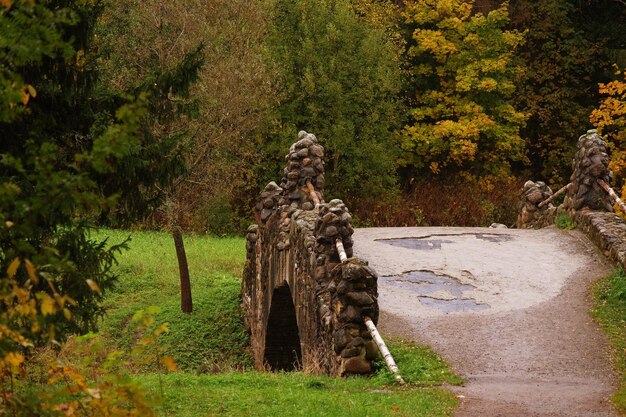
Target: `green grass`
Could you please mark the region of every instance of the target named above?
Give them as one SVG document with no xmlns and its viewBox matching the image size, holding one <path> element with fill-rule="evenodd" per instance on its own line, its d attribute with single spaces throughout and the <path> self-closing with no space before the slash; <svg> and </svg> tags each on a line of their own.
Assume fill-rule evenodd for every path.
<svg viewBox="0 0 626 417">
<path fill-rule="evenodd" d="M 596 282 L 594 287 L 595 303 L 596 305 L 592 312 L 593 316 L 599 323 L 608 336 L 612 347 L 614 362 L 620 374 L 620 387 L 613 397 L 613 401 L 622 414 L 626 416 L 626 276 L 622 269 L 618 269 L 611 275 Z"/>
<path fill-rule="evenodd" d="M 555 218 L 555 224 L 559 229 L 572 230 L 576 228 L 577 226 L 575 221 L 566 213 L 558 213 Z"/>
<path fill-rule="evenodd" d="M 250 358 L 247 352 L 248 341 L 239 304 L 239 297 L 242 269 L 245 259 L 245 242 L 243 238 L 219 238 L 192 235 L 184 237 L 190 271 L 194 310 L 190 315 L 180 311 L 180 284 L 173 240 L 170 234 L 154 232 L 133 232 L 129 244 L 130 249 L 119 256 L 117 270 L 120 279 L 113 291 L 106 296 L 104 303 L 108 313 L 100 325 L 101 332 L 105 340 L 122 348 L 131 346 L 135 341 L 135 334 L 127 328 L 134 313 L 150 306 L 158 306 L 161 310 L 156 317 L 159 322 L 170 322 L 170 332 L 162 336 L 162 342 L 167 348 L 167 353 L 173 357 L 181 370 L 197 372 L 236 369 L 250 365 Z M 101 230 L 93 238 L 101 239 L 108 237 L 111 244 L 120 243 L 129 236 L 129 231 Z"/>
<path fill-rule="evenodd" d="M 441 389 L 387 388 L 364 377 L 345 379 L 305 375 L 301 373 L 265 373 L 247 372 L 194 376 L 186 374 L 169 374 L 163 378 L 164 398 L 159 406 L 162 415 L 182 417 L 205 416 L 342 416 L 433 416 L 450 416 L 458 401 L 451 393 Z M 145 375 L 139 381 L 153 393 L 158 393 L 160 384 L 157 375 Z"/>
<path fill-rule="evenodd" d="M 376 371 L 371 377 L 349 378 L 335 378 L 308 375 L 300 372 L 286 373 L 260 373 L 252 371 L 248 348 L 248 341 L 239 304 L 239 296 L 242 268 L 245 258 L 245 241 L 241 238 L 215 238 L 199 236 L 185 237 L 193 290 L 194 312 L 188 315 L 181 312 L 177 263 L 172 238 L 168 233 L 133 232 L 129 250 L 118 257 L 119 263 L 117 268 L 120 278 L 116 288 L 106 296 L 105 303 L 109 315 L 101 322 L 101 337 L 112 346 L 129 348 L 138 338 L 131 328 L 131 318 L 135 312 L 153 305 L 161 307 L 156 320 L 170 322 L 170 332 L 163 336 L 166 352 L 174 357 L 180 371 L 168 374 L 155 374 L 154 369 L 139 367 L 133 377 L 155 397 L 160 397 L 162 383 L 164 395 L 156 404 L 161 415 L 185 417 L 198 416 L 274 416 L 279 415 L 342 416 L 450 416 L 458 402 L 452 393 L 438 387 L 447 384 L 463 383 L 433 351 L 406 341 L 389 339 L 389 346 L 408 385 L 404 387 L 396 387 L 393 376 L 381 362 L 376 364 Z M 93 236 L 100 239 L 108 237 L 111 244 L 123 241 L 130 232 L 102 230 Z"/>
</svg>

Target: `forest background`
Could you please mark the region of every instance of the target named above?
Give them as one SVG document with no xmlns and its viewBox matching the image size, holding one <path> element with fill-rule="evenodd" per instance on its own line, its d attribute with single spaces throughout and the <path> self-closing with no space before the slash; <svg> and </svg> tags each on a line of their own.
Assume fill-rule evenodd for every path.
<svg viewBox="0 0 626 417">
<path fill-rule="evenodd" d="M 165 207 L 142 225 L 153 229 L 174 222 L 187 230 L 221 235 L 242 232 L 250 222 L 256 197 L 267 181 L 281 181 L 284 156 L 300 129 L 315 133 L 326 150 L 326 198 L 343 198 L 363 226 L 442 225 L 486 226 L 494 222 L 513 224 L 520 185 L 527 179 L 546 181 L 554 190 L 568 183 L 577 138 L 591 128 L 599 128 L 611 145 L 616 188 L 621 190 L 624 165 L 624 67 L 626 63 L 626 6 L 621 1 L 462 1 L 458 0 L 403 2 L 362 0 L 245 1 L 190 0 L 168 5 L 158 1 L 113 2 L 99 20 L 96 58 L 104 80 L 115 89 L 126 92 L 157 67 L 171 66 L 199 44 L 204 44 L 205 61 L 191 94 L 198 102 L 198 116 L 175 123 L 168 129 L 187 132 L 187 173 L 168 194 Z"/>
</svg>

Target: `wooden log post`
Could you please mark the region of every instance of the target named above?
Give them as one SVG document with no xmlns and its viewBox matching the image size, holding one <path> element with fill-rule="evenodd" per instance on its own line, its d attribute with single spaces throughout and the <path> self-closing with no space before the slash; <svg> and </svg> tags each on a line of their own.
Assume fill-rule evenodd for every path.
<svg viewBox="0 0 626 417">
<path fill-rule="evenodd" d="M 181 310 L 185 313 L 191 313 L 193 309 L 192 302 L 192 296 L 189 271 L 186 253 L 184 246 L 181 229 L 176 225 L 173 229 L 173 236 L 179 268 L 181 291 Z"/>
<path fill-rule="evenodd" d="M 614 202 L 618 204 L 622 210 L 626 213 L 626 205 L 619 197 L 615 192 L 606 182 L 599 178 L 598 177 L 597 181 L 600 186 L 605 190 L 614 201 Z"/>
<path fill-rule="evenodd" d="M 383 357 L 386 363 L 389 370 L 393 373 L 398 384 L 402 385 L 406 384 L 399 372 L 399 370 L 394 360 L 385 343 L 379 333 L 376 327 L 370 317 L 364 315 L 363 320 L 367 327 L 370 334 L 377 345 L 379 350 Z"/>
<path fill-rule="evenodd" d="M 538 208 L 541 208 L 550 203 L 556 198 L 561 195 L 567 191 L 568 187 L 571 183 L 569 183 L 550 196 L 550 197 L 538 204 Z"/>
<path fill-rule="evenodd" d="M 341 239 L 337 238 L 335 242 L 338 254 L 341 262 L 343 262 L 347 260 L 347 255 Z"/>
</svg>

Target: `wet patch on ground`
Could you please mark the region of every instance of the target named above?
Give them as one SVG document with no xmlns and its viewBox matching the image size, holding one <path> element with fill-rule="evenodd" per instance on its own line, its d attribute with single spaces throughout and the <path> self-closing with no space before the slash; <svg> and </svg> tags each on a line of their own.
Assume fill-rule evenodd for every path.
<svg viewBox="0 0 626 417">
<path fill-rule="evenodd" d="M 430 271 L 425 271 L 412 271 L 396 276 L 384 276 L 379 278 L 379 284 L 382 284 L 416 293 L 420 302 L 425 305 L 448 313 L 451 312 L 478 311 L 488 309 L 489 305 L 476 302 L 474 299 L 464 296 L 464 292 L 476 289 L 474 285 L 461 283 L 455 278 L 445 275 L 438 275 Z"/>
<path fill-rule="evenodd" d="M 418 250 L 424 250 L 441 249 L 443 244 L 451 244 L 456 242 L 451 240 L 441 239 L 432 239 L 435 235 L 431 235 L 429 236 L 405 238 L 383 239 L 377 239 L 377 241 L 388 244 L 392 246 Z M 512 235 L 506 234 L 478 233 L 464 233 L 460 234 L 437 235 L 437 237 L 454 236 L 454 237 L 463 236 L 472 236 L 480 240 L 497 243 L 510 241 L 514 239 Z"/>
<path fill-rule="evenodd" d="M 382 240 L 382 242 L 393 246 L 409 249 L 425 250 L 440 249 L 443 243 L 447 244 L 454 243 L 453 241 L 449 240 L 434 239 L 430 240 L 414 238 L 403 238 L 399 239 L 388 239 Z"/>
</svg>

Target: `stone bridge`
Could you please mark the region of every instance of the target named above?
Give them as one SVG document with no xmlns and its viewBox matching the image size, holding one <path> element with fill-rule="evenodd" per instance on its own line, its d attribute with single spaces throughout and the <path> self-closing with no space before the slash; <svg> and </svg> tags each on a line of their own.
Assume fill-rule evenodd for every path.
<svg viewBox="0 0 626 417">
<path fill-rule="evenodd" d="M 350 213 L 341 200 L 324 201 L 324 173 L 323 150 L 314 135 L 301 132 L 286 156 L 286 167 L 280 185 L 270 182 L 260 194 L 256 208 L 257 224 L 249 227 L 247 237 L 247 257 L 242 286 L 242 296 L 247 325 L 250 331 L 255 365 L 258 369 L 284 370 L 299 369 L 339 375 L 370 372 L 378 351 L 362 320 L 367 315 L 376 323 L 379 315 L 377 276 L 364 260 L 351 257 L 354 244 Z M 589 131 L 579 139 L 570 183 L 554 194 L 545 183 L 528 181 L 521 191 L 517 229 L 540 228 L 553 224 L 558 213 L 569 214 L 605 254 L 623 265 L 626 260 L 626 223 L 613 212 L 613 200 L 604 188 L 611 180 L 606 144 L 595 131 Z M 462 293 L 473 285 L 471 275 L 467 270 L 472 261 L 481 263 L 479 255 L 463 259 L 450 259 L 443 253 L 440 268 L 457 263 L 461 284 L 458 300 L 468 304 Z M 454 232 L 468 241 L 469 248 L 476 250 L 475 239 L 493 241 L 494 251 L 509 234 L 491 229 Z M 375 243 L 374 250 L 364 251 L 383 272 L 392 274 L 384 268 L 392 260 L 391 246 Z M 405 249 L 407 244 L 447 244 L 452 232 L 438 231 L 434 240 L 426 240 L 415 230 L 415 242 L 400 240 L 394 245 Z M 400 273 L 423 271 L 430 261 L 406 256 L 394 263 L 394 267 L 406 266 Z M 515 253 L 513 264 L 529 250 L 529 246 L 521 240 L 521 245 Z M 554 245 L 555 231 L 544 231 L 542 244 Z M 342 243 L 348 259 L 341 261 L 336 242 Z M 546 271 L 540 269 L 530 274 L 545 282 Z M 499 270 L 486 274 L 497 281 L 506 273 Z M 565 194 L 564 203 L 557 207 L 552 204 L 556 196 Z M 437 276 L 419 277 L 420 282 L 431 280 L 440 280 Z M 567 256 L 554 264 L 556 268 L 569 262 Z M 390 228 L 388 236 L 376 235 L 384 240 L 394 237 Z M 368 239 L 368 233 L 361 234 L 364 244 Z M 486 300 L 492 312 L 496 311 L 493 304 Z M 406 308 L 408 301 L 403 301 L 398 308 Z M 498 298 L 504 298 L 499 291 L 494 291 Z M 537 258 L 548 250 L 540 249 Z M 517 292 L 512 303 L 521 297 Z M 501 260 L 502 267 L 512 269 Z M 543 288 L 539 280 L 535 288 Z M 386 276 L 382 283 L 388 282 L 390 278 Z M 415 293 L 406 293 L 414 299 Z"/>
<path fill-rule="evenodd" d="M 250 227 L 247 234 L 247 256 L 242 285 L 242 296 L 247 326 L 250 332 L 254 360 L 256 369 L 286 370 L 300 369 L 336 375 L 369 373 L 378 351 L 363 321 L 363 317 L 368 316 L 376 323 L 378 319 L 377 276 L 364 260 L 352 258 L 353 232 L 350 213 L 341 200 L 333 200 L 327 203 L 323 201 L 324 177 L 323 148 L 313 134 L 302 131 L 286 156 L 286 166 L 280 186 L 273 182 L 269 183 L 261 193 L 256 208 L 257 224 Z M 348 259 L 341 262 L 337 247 L 337 240 L 342 244 Z"/>
</svg>

